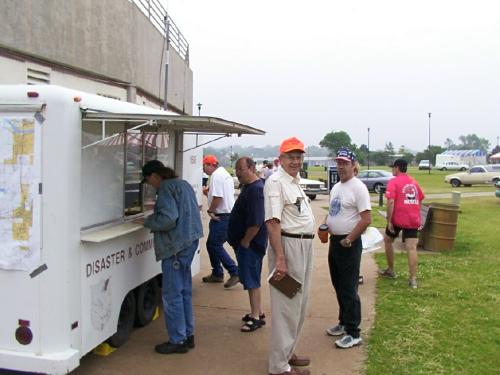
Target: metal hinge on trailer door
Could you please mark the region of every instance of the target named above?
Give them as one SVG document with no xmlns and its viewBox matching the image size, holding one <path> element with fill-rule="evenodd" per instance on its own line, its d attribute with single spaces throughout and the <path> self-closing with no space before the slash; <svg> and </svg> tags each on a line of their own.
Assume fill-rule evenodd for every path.
<svg viewBox="0 0 500 375">
<path fill-rule="evenodd" d="M 42 183 L 39 183 L 39 195 L 42 195 L 43 190 L 42 187 Z"/>
</svg>

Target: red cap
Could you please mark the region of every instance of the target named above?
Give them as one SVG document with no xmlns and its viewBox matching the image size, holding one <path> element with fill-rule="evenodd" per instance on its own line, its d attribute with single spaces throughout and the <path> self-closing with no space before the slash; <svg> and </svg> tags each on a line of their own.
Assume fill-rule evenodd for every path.
<svg viewBox="0 0 500 375">
<path fill-rule="evenodd" d="M 218 164 L 218 161 L 215 155 L 205 155 L 203 158 L 203 164 L 209 164 L 214 165 Z"/>
<path fill-rule="evenodd" d="M 280 153 L 285 153 L 293 151 L 299 151 L 303 153 L 305 152 L 305 148 L 303 143 L 298 139 L 296 137 L 292 137 L 284 140 L 282 142 L 279 149 Z"/>
</svg>

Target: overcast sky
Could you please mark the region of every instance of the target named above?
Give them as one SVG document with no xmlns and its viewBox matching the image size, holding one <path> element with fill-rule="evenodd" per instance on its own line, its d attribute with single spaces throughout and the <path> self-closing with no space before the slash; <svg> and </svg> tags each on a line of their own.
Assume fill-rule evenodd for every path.
<svg viewBox="0 0 500 375">
<path fill-rule="evenodd" d="M 266 136 L 246 136 L 236 139 L 218 141 L 212 146 L 278 144 L 284 137 L 297 136 L 309 145 L 317 145 L 327 132 L 345 130 L 357 145 L 366 144 L 370 127 L 370 149 L 382 149 L 387 141 L 419 152 L 428 145 L 428 112 L 431 112 L 431 144 L 442 145 L 448 136 L 458 143 L 458 136 L 473 133 L 490 141 L 492 147 L 496 145 L 500 130 L 500 0 L 421 0 L 417 1 L 395 0 L 310 0 L 306 1 L 284 0 L 165 0 L 168 11 L 190 44 L 190 66 L 194 73 L 194 103 L 202 103 L 201 115 L 221 117 L 266 130 Z"/>
</svg>

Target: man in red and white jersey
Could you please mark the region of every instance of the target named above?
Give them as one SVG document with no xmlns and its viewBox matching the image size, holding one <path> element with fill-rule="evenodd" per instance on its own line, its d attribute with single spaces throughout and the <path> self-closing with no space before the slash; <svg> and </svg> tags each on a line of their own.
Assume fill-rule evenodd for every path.
<svg viewBox="0 0 500 375">
<path fill-rule="evenodd" d="M 417 287 L 416 275 L 417 271 L 417 235 L 421 225 L 420 209 L 424 194 L 416 181 L 407 174 L 407 161 L 403 159 L 398 159 L 391 165 L 393 175 L 396 177 L 388 182 L 386 193 L 387 203 L 387 225 L 384 238 L 386 255 L 388 266 L 386 270 L 380 271 L 381 276 L 395 278 L 394 267 L 394 256 L 393 243 L 394 239 L 398 237 L 400 231 L 402 231 L 402 237 L 407 251 L 409 267 L 409 287 L 416 289 Z"/>
</svg>

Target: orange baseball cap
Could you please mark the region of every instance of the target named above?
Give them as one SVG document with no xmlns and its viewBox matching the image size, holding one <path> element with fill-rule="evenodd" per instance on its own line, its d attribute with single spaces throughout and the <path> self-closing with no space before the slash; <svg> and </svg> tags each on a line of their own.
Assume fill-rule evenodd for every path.
<svg viewBox="0 0 500 375">
<path fill-rule="evenodd" d="M 303 153 L 305 152 L 305 148 L 303 143 L 298 139 L 296 137 L 292 137 L 284 140 L 282 142 L 279 149 L 280 153 L 285 153 L 293 151 L 299 151 Z"/>
<path fill-rule="evenodd" d="M 214 165 L 218 164 L 218 161 L 215 155 L 205 155 L 203 158 L 203 164 L 209 164 Z"/>
</svg>

